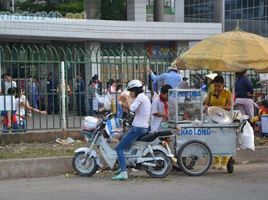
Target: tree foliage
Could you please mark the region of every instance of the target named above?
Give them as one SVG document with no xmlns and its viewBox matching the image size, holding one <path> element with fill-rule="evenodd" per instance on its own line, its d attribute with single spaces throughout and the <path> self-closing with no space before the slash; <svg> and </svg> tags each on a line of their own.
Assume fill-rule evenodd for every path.
<svg viewBox="0 0 268 200">
<path fill-rule="evenodd" d="M 77 0 L 75 1 L 71 1 L 68 3 L 63 3 L 58 5 L 57 8 L 57 9 L 61 14 L 65 15 L 67 13 L 79 13 L 83 12 L 84 8 L 83 7 L 83 0 Z"/>
<path fill-rule="evenodd" d="M 125 0 L 101 0 L 101 19 L 108 20 L 127 20 L 127 1 Z"/>
<path fill-rule="evenodd" d="M 44 3 L 40 4 L 34 3 L 34 0 L 27 0 L 27 1 L 19 3 L 16 6 L 16 10 L 21 11 L 26 11 L 30 13 L 32 13 L 44 11 L 48 12 L 53 11 L 57 11 L 61 13 L 64 17 L 66 14 L 67 13 L 81 13 L 83 10 L 83 0 L 71 0 L 65 3 L 56 4 Z"/>
<path fill-rule="evenodd" d="M 79 13 L 83 12 L 84 8 L 83 7 L 83 0 L 71 0 L 67 1 L 64 3 L 54 4 L 46 3 L 38 4 L 34 3 L 34 0 L 27 0 L 27 1 L 19 3 L 17 3 L 16 7 L 16 11 L 20 11 L 22 12 L 26 11 L 30 13 L 32 13 L 44 11 L 48 12 L 52 11 L 56 11 L 60 12 L 64 17 L 68 13 Z M 101 19 L 108 20 L 127 20 L 127 0 L 100 0 L 101 2 L 101 6 L 100 13 Z"/>
</svg>

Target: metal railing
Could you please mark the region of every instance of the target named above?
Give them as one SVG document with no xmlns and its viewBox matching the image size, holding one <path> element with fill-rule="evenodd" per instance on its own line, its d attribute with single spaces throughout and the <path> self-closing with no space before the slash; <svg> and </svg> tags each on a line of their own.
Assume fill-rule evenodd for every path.
<svg viewBox="0 0 268 200">
<path fill-rule="evenodd" d="M 89 83 L 94 75 L 97 74 L 102 83 L 100 88 L 97 89 L 99 93 L 105 95 L 107 88 L 107 82 L 112 79 L 121 81 L 123 89 L 129 80 L 138 79 L 142 81 L 147 88 L 149 78 L 146 71 L 148 66 L 158 74 L 165 72 L 167 68 L 177 56 L 184 52 L 185 48 L 179 51 L 172 51 L 154 52 L 147 49 L 110 49 L 97 47 L 87 48 L 83 46 L 57 46 L 37 44 L 19 44 L 15 45 L 5 44 L 0 44 L 0 74 L 4 74 L 8 73 L 16 83 L 19 88 L 21 88 L 28 100 L 30 105 L 40 110 L 45 110 L 49 113 L 45 116 L 38 113 L 32 113 L 30 117 L 25 116 L 26 125 L 25 130 L 29 131 L 63 129 L 75 129 L 79 128 L 84 115 L 88 115 L 91 110 L 90 106 L 92 98 L 92 93 L 89 87 Z M 208 73 L 207 70 L 191 71 L 180 71 L 181 75 L 189 78 L 189 85 L 196 88 L 200 87 L 202 83 L 204 75 Z M 226 85 L 228 87 L 232 86 L 230 73 L 222 73 L 225 79 Z M 267 89 L 255 84 L 256 90 L 260 93 L 267 94 Z M 1 111 L 6 111 L 8 102 L 0 100 Z M 258 77 L 256 73 L 250 72 L 250 78 L 258 82 Z M 80 81 L 80 87 L 77 87 L 77 75 L 81 75 L 83 81 Z M 11 110 L 15 110 L 15 104 L 11 102 Z M 4 80 L 1 78 L 1 89 L 3 90 Z M 9 96 L 2 91 L 1 98 Z M 1 118 L 4 119 L 4 112 L 1 112 Z"/>
<path fill-rule="evenodd" d="M 49 115 L 42 115 L 38 113 L 33 113 L 31 118 L 26 117 L 26 130 L 30 131 L 56 129 L 71 129 L 80 128 L 82 118 L 89 113 L 89 103 L 90 93 L 88 85 L 93 76 L 97 74 L 102 82 L 102 87 L 99 92 L 105 94 L 107 82 L 112 79 L 116 80 L 120 80 L 123 86 L 131 79 L 139 79 L 146 84 L 148 79 L 146 71 L 147 65 L 159 73 L 163 73 L 177 55 L 175 51 L 169 51 L 162 53 L 151 53 L 145 49 L 103 49 L 99 47 L 86 48 L 83 46 L 59 46 L 32 44 L 28 45 L 22 44 L 12 45 L 3 43 L 0 47 L 0 54 L 1 74 L 9 74 L 16 83 L 18 87 L 22 89 L 23 93 L 27 98 L 31 106 L 41 110 L 46 110 Z M 83 86 L 77 88 L 77 75 L 81 75 L 83 80 Z M 3 112 L 7 107 L 6 102 L 0 102 Z M 1 96 L 7 96 L 3 90 Z M 13 103 L 10 110 L 15 110 Z M 6 84 L 1 78 L 2 86 Z M 2 119 L 5 118 L 2 111 Z M 61 87 L 63 82 L 65 86 Z M 67 86 L 69 86 L 70 92 Z"/>
</svg>

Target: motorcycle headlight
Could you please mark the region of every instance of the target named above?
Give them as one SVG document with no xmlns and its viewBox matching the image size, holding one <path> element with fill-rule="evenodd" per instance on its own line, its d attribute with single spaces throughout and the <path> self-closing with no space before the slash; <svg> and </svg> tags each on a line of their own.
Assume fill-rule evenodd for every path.
<svg viewBox="0 0 268 200">
<path fill-rule="evenodd" d="M 82 130 L 92 130 L 96 129 L 99 124 L 100 124 L 101 120 L 95 117 L 89 116 L 88 117 L 84 117 L 86 118 L 82 121 L 81 126 Z"/>
<path fill-rule="evenodd" d="M 91 125 L 89 121 L 85 120 L 83 120 L 81 124 L 82 131 L 83 130 L 92 130 L 93 128 Z"/>
</svg>

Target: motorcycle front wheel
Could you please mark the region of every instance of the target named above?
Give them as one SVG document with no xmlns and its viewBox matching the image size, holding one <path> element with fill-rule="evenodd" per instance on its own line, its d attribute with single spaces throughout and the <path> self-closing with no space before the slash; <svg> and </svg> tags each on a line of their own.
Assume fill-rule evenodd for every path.
<svg viewBox="0 0 268 200">
<path fill-rule="evenodd" d="M 86 152 L 78 152 L 80 153 L 75 153 L 75 154 L 72 159 L 72 162 L 73 168 L 77 174 L 78 174 L 81 176 L 87 177 L 92 175 L 95 174 L 98 169 L 98 166 L 95 158 L 93 157 L 89 157 L 84 153 Z"/>
<path fill-rule="evenodd" d="M 151 162 L 151 163 L 155 163 L 156 162 L 157 167 L 146 167 L 146 171 L 149 176 L 153 178 L 163 178 L 167 176 L 170 172 L 172 169 L 172 161 L 163 151 L 157 150 L 153 150 L 154 156 L 162 158 L 162 160 L 152 161 Z M 151 157 L 153 156 L 149 153 L 145 156 L 147 157 Z"/>
</svg>

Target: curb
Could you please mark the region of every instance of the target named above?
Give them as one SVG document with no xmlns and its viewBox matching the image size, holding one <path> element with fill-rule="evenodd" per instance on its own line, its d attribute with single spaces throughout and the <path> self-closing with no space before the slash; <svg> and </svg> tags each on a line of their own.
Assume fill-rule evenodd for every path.
<svg viewBox="0 0 268 200">
<path fill-rule="evenodd" d="M 0 145 L 6 144 L 5 145 L 14 143 L 18 143 L 22 142 L 26 143 L 39 142 L 41 143 L 54 141 L 58 138 L 64 138 L 71 137 L 74 139 L 79 139 L 83 138 L 81 134 L 80 135 L 80 130 L 68 130 L 66 131 L 60 130 L 56 131 L 47 131 L 31 132 L 27 132 L 27 134 L 23 133 L 14 133 L 4 134 L 0 134 Z"/>
<path fill-rule="evenodd" d="M 44 177 L 58 175 L 73 172 L 72 163 L 72 157 L 68 156 L 64 157 L 48 157 L 44 158 L 24 159 L 20 159 L 0 160 L 0 180 L 6 179 L 27 178 Z M 245 150 L 238 151 L 235 157 L 236 164 L 259 163 L 268 163 L 268 146 L 262 146 L 258 147 L 257 146 L 255 151 Z"/>
<path fill-rule="evenodd" d="M 71 172 L 73 171 L 72 167 L 72 163 L 71 161 L 72 157 L 48 157 L 50 158 L 46 158 L 24 159 L 16 159 L 4 160 L 0 160 L 0 180 L 3 179 L 29 178 L 44 177 L 62 174 L 67 172 Z"/>
</svg>

